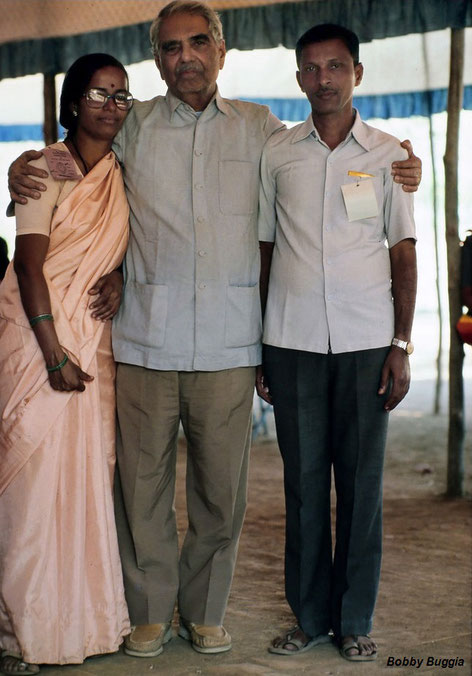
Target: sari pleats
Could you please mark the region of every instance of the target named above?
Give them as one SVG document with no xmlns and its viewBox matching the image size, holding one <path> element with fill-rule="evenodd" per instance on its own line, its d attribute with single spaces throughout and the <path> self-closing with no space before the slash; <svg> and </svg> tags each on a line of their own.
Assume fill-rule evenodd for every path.
<svg viewBox="0 0 472 676">
<path fill-rule="evenodd" d="M 114 363 L 111 351 L 110 324 L 91 319 L 89 290 L 99 278 L 115 269 L 123 258 L 128 238 L 128 209 L 118 166 L 111 152 L 78 184 L 56 210 L 52 222 L 49 248 L 43 270 L 49 289 L 56 330 L 64 350 L 94 379 L 81 394 L 52 391 L 41 353 L 22 306 L 16 276 L 11 264 L 0 287 L 0 533 L 0 647 L 19 653 L 30 663 L 81 663 L 86 656 L 116 651 L 129 629 L 112 503 L 115 433 Z"/>
</svg>

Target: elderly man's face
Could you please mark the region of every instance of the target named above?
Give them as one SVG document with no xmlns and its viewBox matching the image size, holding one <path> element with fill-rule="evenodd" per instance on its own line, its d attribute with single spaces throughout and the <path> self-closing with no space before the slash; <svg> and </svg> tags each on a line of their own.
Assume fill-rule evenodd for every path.
<svg viewBox="0 0 472 676">
<path fill-rule="evenodd" d="M 224 40 L 218 45 L 210 33 L 207 20 L 199 15 L 182 12 L 174 14 L 164 19 L 160 28 L 159 39 L 159 53 L 156 63 L 163 78 L 174 95 L 198 110 L 205 108 L 214 93 L 219 70 L 224 66 L 225 50 Z"/>
</svg>

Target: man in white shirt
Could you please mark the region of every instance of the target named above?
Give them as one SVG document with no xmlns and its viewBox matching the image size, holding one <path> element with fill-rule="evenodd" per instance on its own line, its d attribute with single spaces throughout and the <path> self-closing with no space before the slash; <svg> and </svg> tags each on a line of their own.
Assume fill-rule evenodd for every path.
<svg viewBox="0 0 472 676">
<path fill-rule="evenodd" d="M 169 88 L 167 95 L 147 102 L 136 101 L 113 148 L 124 165 L 124 179 L 130 206 L 130 242 L 125 263 L 125 282 L 122 306 L 114 321 L 113 348 L 118 365 L 117 382 L 118 434 L 117 455 L 120 480 L 116 495 L 117 521 L 127 600 L 134 629 L 125 644 L 125 651 L 136 656 L 158 656 L 171 635 L 170 623 L 176 598 L 181 619 L 180 633 L 198 652 L 215 653 L 231 649 L 231 639 L 222 624 L 230 589 L 246 501 L 248 455 L 255 366 L 260 363 L 259 256 L 257 230 L 260 155 L 266 139 L 283 124 L 264 106 L 221 98 L 215 80 L 224 62 L 225 48 L 218 16 L 204 2 L 176 2 L 164 7 L 150 30 L 157 65 Z M 176 443 L 180 420 L 187 438 L 187 507 L 190 525 L 179 557 L 174 507 Z M 12 196 L 38 197 L 38 184 L 30 179 L 17 179 L 11 170 Z M 404 181 L 417 188 L 420 162 L 414 157 L 407 164 Z M 101 294 L 92 311 L 106 307 L 106 293 Z M 41 175 L 25 167 L 18 173 Z"/>
<path fill-rule="evenodd" d="M 263 303 L 269 287 L 264 322 L 263 368 L 257 378 L 258 393 L 273 403 L 279 444 L 283 458 L 286 504 L 286 594 L 298 625 L 273 641 L 269 651 L 291 656 L 328 640 L 332 630 L 342 656 L 351 661 L 373 660 L 377 654 L 375 642 L 369 637 L 380 575 L 382 504 L 382 474 L 388 415 L 408 391 L 410 340 L 416 293 L 415 232 L 412 197 L 391 179 L 390 164 L 405 155 L 398 140 L 363 123 L 352 105 L 353 91 L 362 80 L 363 68 L 358 59 L 359 43 L 354 33 L 340 26 L 326 24 L 309 29 L 297 43 L 298 82 L 311 103 L 312 113 L 305 123 L 269 138 L 262 155 L 259 236 L 261 242 Z M 336 493 L 336 549 L 332 561 L 330 510 L 331 466 L 334 470 Z"/>
</svg>

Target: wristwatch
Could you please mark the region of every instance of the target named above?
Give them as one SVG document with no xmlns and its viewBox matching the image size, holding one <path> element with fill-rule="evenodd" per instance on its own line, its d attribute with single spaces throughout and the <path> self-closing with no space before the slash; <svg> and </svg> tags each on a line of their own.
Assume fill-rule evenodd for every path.
<svg viewBox="0 0 472 676">
<path fill-rule="evenodd" d="M 412 342 L 402 340 L 397 338 L 393 338 L 391 344 L 400 348 L 404 350 L 407 354 L 407 355 L 411 355 L 412 354 L 414 350 L 414 346 Z"/>
</svg>

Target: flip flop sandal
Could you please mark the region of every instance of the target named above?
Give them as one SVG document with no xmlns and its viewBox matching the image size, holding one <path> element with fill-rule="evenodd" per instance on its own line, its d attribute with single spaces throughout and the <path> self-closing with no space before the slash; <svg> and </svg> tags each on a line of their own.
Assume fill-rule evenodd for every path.
<svg viewBox="0 0 472 676">
<path fill-rule="evenodd" d="M 26 663 L 18 654 L 5 650 L 3 650 L 0 655 L 0 672 L 7 676 L 34 676 L 39 673 L 40 670 L 38 665 Z M 14 660 L 12 668 L 6 668 L 5 663 L 9 661 L 5 658 L 11 658 L 9 660 Z"/>
<path fill-rule="evenodd" d="M 297 625 L 287 632 L 284 637 L 281 637 L 281 646 L 274 646 L 272 643 L 268 648 L 268 652 L 279 655 L 290 656 L 301 654 L 309 650 L 314 646 L 330 642 L 331 640 L 330 636 L 322 634 L 314 637 L 309 638 L 306 642 L 296 638 L 294 636 L 301 628 Z M 288 645 L 295 647 L 293 649 L 287 648 Z"/>
<path fill-rule="evenodd" d="M 345 659 L 349 661 L 373 661 L 377 659 L 377 651 L 367 655 L 360 654 L 360 646 L 357 640 L 353 640 L 340 645 L 339 648 L 340 655 Z M 355 649 L 359 652 L 353 655 L 347 651 Z M 366 638 L 370 638 L 370 636 L 366 635 Z M 358 635 L 357 639 L 360 637 Z"/>
</svg>

